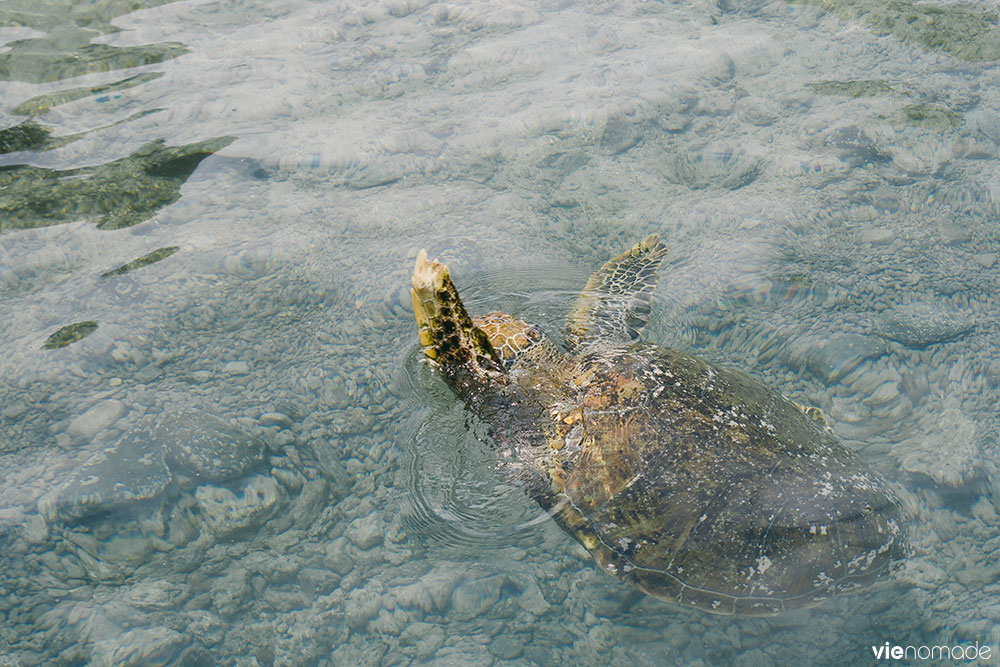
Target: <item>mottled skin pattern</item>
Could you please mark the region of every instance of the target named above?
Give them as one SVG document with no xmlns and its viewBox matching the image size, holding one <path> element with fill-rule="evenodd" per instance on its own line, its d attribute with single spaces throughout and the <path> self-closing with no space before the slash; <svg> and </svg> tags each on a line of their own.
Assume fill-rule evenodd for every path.
<svg viewBox="0 0 1000 667">
<path fill-rule="evenodd" d="M 530 324 L 499 312 L 472 319 L 467 315 L 444 266 L 419 258 L 414 275 L 414 304 L 425 353 L 456 392 L 490 428 L 502 461 L 555 520 L 591 552 L 601 567 L 656 597 L 716 613 L 765 616 L 814 605 L 832 594 L 870 584 L 907 550 L 898 505 L 882 478 L 798 406 L 748 376 L 666 348 L 631 342 L 652 277 L 665 249 L 652 237 L 605 265 L 589 283 L 618 290 L 614 299 L 584 292 L 571 315 L 566 339 L 577 354 L 569 355 Z"/>
</svg>

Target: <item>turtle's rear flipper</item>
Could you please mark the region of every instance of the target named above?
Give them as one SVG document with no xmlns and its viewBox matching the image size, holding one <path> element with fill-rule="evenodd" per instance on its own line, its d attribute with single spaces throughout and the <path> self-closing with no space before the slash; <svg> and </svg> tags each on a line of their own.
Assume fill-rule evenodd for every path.
<svg viewBox="0 0 1000 667">
<path fill-rule="evenodd" d="M 829 433 L 833 433 L 833 430 L 829 421 L 825 414 L 820 408 L 803 404 L 793 401 L 791 402 L 797 407 L 807 416 L 817 423 L 822 428 Z"/>
<path fill-rule="evenodd" d="M 568 316 L 565 334 L 566 345 L 573 353 L 595 342 L 605 345 L 628 343 L 638 338 L 640 331 L 648 322 L 650 298 L 656 282 L 656 273 L 668 249 L 654 233 L 624 253 L 604 265 L 592 275 Z"/>
</svg>

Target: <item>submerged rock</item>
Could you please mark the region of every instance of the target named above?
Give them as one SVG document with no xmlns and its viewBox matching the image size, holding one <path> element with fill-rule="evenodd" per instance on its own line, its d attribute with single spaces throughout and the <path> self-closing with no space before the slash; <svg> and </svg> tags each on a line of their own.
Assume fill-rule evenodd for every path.
<svg viewBox="0 0 1000 667">
<path fill-rule="evenodd" d="M 100 275 L 100 278 L 106 278 L 127 273 L 160 261 L 174 254 L 180 248 L 177 246 L 170 246 L 157 249 L 143 256 L 128 262 L 104 273 Z"/>
<path fill-rule="evenodd" d="M 80 438 L 90 438 L 119 419 L 124 414 L 124 406 L 120 401 L 111 399 L 98 403 L 71 421 L 66 431 L 71 437 Z"/>
<path fill-rule="evenodd" d="M 213 587 L 211 594 L 212 603 L 221 616 L 229 616 L 238 612 L 244 607 L 251 594 L 251 591 L 247 575 L 243 570 L 235 569 L 220 579 L 217 585 Z"/>
<path fill-rule="evenodd" d="M 199 481 L 215 482 L 237 477 L 248 471 L 250 467 L 262 459 L 264 455 L 264 443 L 236 428 L 231 423 L 201 410 L 186 410 L 164 414 L 158 421 L 153 431 L 153 437 L 162 443 L 165 460 L 172 470 L 189 475 Z"/>
<path fill-rule="evenodd" d="M 165 664 L 171 662 L 188 639 L 179 633 L 166 627 L 153 627 L 130 630 L 112 639 L 107 639 L 95 642 L 91 664 L 96 666 L 113 665 L 119 666 Z"/>
<path fill-rule="evenodd" d="M 897 92 L 894 87 L 884 80 L 849 80 L 845 81 L 835 80 L 823 80 L 804 84 L 819 94 L 852 98 L 869 97 L 892 94 Z"/>
<path fill-rule="evenodd" d="M 443 630 L 438 626 L 423 622 L 414 622 L 400 634 L 400 643 L 404 645 L 413 645 L 418 658 L 423 659 L 431 656 L 445 643 L 445 636 Z"/>
<path fill-rule="evenodd" d="M 174 609 L 185 601 L 189 596 L 186 584 L 165 579 L 141 580 L 131 587 L 124 596 L 133 605 L 140 609 L 152 611 Z"/>
<path fill-rule="evenodd" d="M 21 151 L 38 150 L 46 146 L 49 142 L 49 137 L 51 130 L 31 120 L 27 120 L 16 126 L 0 129 L 0 154 L 12 153 Z"/>
<path fill-rule="evenodd" d="M 957 401 L 948 399 L 944 412 L 938 416 L 926 419 L 918 431 L 919 435 L 892 446 L 892 453 L 900 462 L 903 469 L 909 472 L 924 475 L 944 486 L 958 487 L 972 480 L 978 472 L 981 459 L 976 424 L 959 409 Z"/>
<path fill-rule="evenodd" d="M 365 517 L 360 517 L 352 522 L 348 527 L 345 533 L 349 540 L 361 550 L 368 550 L 383 543 L 385 528 L 381 518 L 376 512 Z"/>
<path fill-rule="evenodd" d="M 519 635 L 500 634 L 493 638 L 487 648 L 491 654 L 502 660 L 511 660 L 521 656 L 524 650 L 524 639 Z"/>
<path fill-rule="evenodd" d="M 886 337 L 912 348 L 921 348 L 930 345 L 949 341 L 957 338 L 970 331 L 976 323 L 970 315 L 949 310 L 928 302 L 918 302 L 897 307 L 883 313 L 877 324 L 879 332 Z"/>
<path fill-rule="evenodd" d="M 161 139 L 137 148 L 131 155 L 104 164 L 61 170 L 25 165 L 11 165 L 0 172 L 0 231 L 27 229 L 86 220 L 93 221 L 99 229 L 119 229 L 143 222 L 179 199 L 181 187 L 203 160 L 231 143 L 235 137 L 220 137 L 204 141 L 170 148 Z"/>
<path fill-rule="evenodd" d="M 808 370 L 828 384 L 837 382 L 866 359 L 880 356 L 888 350 L 885 342 L 877 337 L 854 334 L 843 334 L 827 338 L 805 337 L 794 342 L 785 356 L 787 362 L 794 367 L 802 367 Z"/>
<path fill-rule="evenodd" d="M 937 131 L 942 131 L 955 128 L 961 125 L 962 121 L 961 115 L 950 109 L 941 105 L 925 103 L 904 106 L 888 116 L 880 116 L 894 125 L 909 125 Z"/>
<path fill-rule="evenodd" d="M 495 575 L 481 579 L 468 579 L 462 582 L 453 592 L 451 610 L 455 617 L 464 620 L 471 620 L 483 614 L 489 610 L 500 600 L 503 590 L 515 584 L 505 575 Z"/>
<path fill-rule="evenodd" d="M 865 0 L 826 0 L 823 7 L 845 19 L 858 21 L 879 36 L 892 35 L 901 41 L 916 44 L 926 49 L 947 53 L 961 60 L 973 62 L 988 62 L 1000 59 L 1000 28 L 995 10 L 964 3 L 951 3 L 939 6 L 907 0 L 882 3 Z"/>
<path fill-rule="evenodd" d="M 42 348 L 47 350 L 58 349 L 62 348 L 79 341 L 93 333 L 98 327 L 97 321 L 84 321 L 64 326 L 53 333 L 48 337 Z M 0 230 L 3 230 L 2 225 L 0 225 Z"/>
<path fill-rule="evenodd" d="M 156 498 L 162 494 L 173 478 L 148 428 L 136 428 L 127 432 L 113 445 L 91 456 L 56 496 L 54 508 L 42 508 L 43 514 L 54 514 L 63 519 L 78 519 L 92 514 L 112 512 Z"/>
<path fill-rule="evenodd" d="M 123 434 L 116 442 L 91 456 L 58 492 L 40 504 L 40 509 L 46 518 L 78 519 L 95 514 L 119 511 L 158 498 L 176 481 L 181 488 L 192 486 L 190 477 L 197 483 L 225 481 L 242 476 L 265 455 L 263 443 L 234 427 L 227 421 L 200 410 L 183 410 L 164 413 L 153 427 L 136 427 Z M 119 417 L 123 409 L 119 401 L 105 401 L 80 416 L 69 426 L 72 433 L 82 436 L 92 435 Z"/>
<path fill-rule="evenodd" d="M 259 524 L 268 517 L 276 506 L 279 498 L 279 488 L 277 482 L 271 477 L 253 475 L 234 492 L 227 488 L 210 485 L 199 486 L 195 493 L 201 512 L 202 519 L 216 533 L 223 534 L 248 528 Z"/>
<path fill-rule="evenodd" d="M 639 143 L 643 136 L 643 124 L 635 119 L 620 115 L 615 115 L 607 119 L 599 143 L 601 148 L 613 154 L 624 153 Z"/>
</svg>

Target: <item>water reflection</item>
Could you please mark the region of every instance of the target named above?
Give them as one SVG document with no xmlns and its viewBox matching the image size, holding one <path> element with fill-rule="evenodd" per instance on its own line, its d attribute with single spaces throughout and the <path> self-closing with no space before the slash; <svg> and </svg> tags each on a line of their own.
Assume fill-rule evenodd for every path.
<svg viewBox="0 0 1000 667">
<path fill-rule="evenodd" d="M 51 335 L 49 337 L 43 345 L 43 349 L 58 349 L 69 345 L 80 340 L 94 332 L 97 328 L 98 324 L 94 321 L 85 321 L 62 327 Z"/>
<path fill-rule="evenodd" d="M 995 10 L 964 3 L 956 3 L 938 6 L 904 0 L 890 3 L 874 3 L 863 0 L 826 0 L 822 5 L 844 19 L 857 21 L 877 35 L 891 35 L 903 41 L 918 45 L 926 49 L 947 53 L 960 60 L 975 62 L 987 62 L 1000 58 L 1000 33 Z"/>
<path fill-rule="evenodd" d="M 47 169 L 26 165 L 0 166 L 0 232 L 12 229 L 27 229 L 88 219 L 94 220 L 99 229 L 117 229 L 132 226 L 150 218 L 158 211 L 179 199 L 181 186 L 205 158 L 234 141 L 235 137 L 220 137 L 176 147 L 168 147 L 160 140 L 146 144 L 128 156 L 103 165 L 66 170 Z"/>
<path fill-rule="evenodd" d="M 175 253 L 180 248 L 177 246 L 170 246 L 168 247 L 160 248 L 143 256 L 102 274 L 100 277 L 105 278 L 116 275 L 120 275 L 146 266 L 162 260 Z"/>
<path fill-rule="evenodd" d="M 88 97 L 94 96 L 97 102 L 105 102 L 119 95 L 123 92 L 164 76 L 162 72 L 146 72 L 107 84 L 67 89 L 44 94 L 33 97 L 15 107 L 13 113 L 19 115 L 37 116 L 44 114 L 54 107 Z"/>
<path fill-rule="evenodd" d="M 42 150 L 50 146 L 53 140 L 50 138 L 51 130 L 31 120 L 29 120 L 12 127 L 0 129 L 0 154 L 34 150 Z"/>
<path fill-rule="evenodd" d="M 62 80 L 90 73 L 124 69 L 161 62 L 188 53 L 187 47 L 180 43 L 172 42 L 125 47 L 94 43 L 93 39 L 120 31 L 112 22 L 113 18 L 139 10 L 168 4 L 174 0 L 146 0 L 138 3 L 125 0 L 107 0 L 91 3 L 81 3 L 70 0 L 52 0 L 46 1 L 16 0 L 0 5 L 0 25 L 26 27 L 47 33 L 43 36 L 17 40 L 7 44 L 7 51 L 0 54 L 0 80 L 38 83 Z"/>
</svg>

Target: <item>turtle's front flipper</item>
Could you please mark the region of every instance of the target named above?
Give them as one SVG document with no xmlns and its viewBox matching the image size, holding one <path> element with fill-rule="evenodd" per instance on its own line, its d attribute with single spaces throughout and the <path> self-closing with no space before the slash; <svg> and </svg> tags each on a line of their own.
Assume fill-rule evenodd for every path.
<svg viewBox="0 0 1000 667">
<path fill-rule="evenodd" d="M 429 262 L 425 250 L 420 250 L 413 273 L 411 295 L 421 343 L 426 357 L 438 363 L 448 377 L 463 369 L 477 373 L 501 370 L 501 361 L 486 335 L 473 321 L 467 312 L 450 277 L 448 267 L 435 260 Z"/>
<path fill-rule="evenodd" d="M 650 299 L 656 280 L 656 273 L 667 249 L 654 233 L 618 257 L 608 262 L 592 275 L 568 317 L 565 335 L 566 345 L 574 352 L 595 342 L 614 345 L 634 341 L 648 321 Z"/>
</svg>

